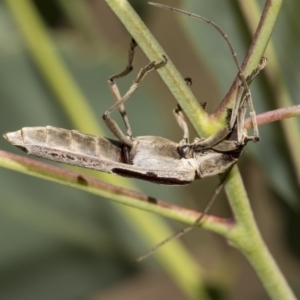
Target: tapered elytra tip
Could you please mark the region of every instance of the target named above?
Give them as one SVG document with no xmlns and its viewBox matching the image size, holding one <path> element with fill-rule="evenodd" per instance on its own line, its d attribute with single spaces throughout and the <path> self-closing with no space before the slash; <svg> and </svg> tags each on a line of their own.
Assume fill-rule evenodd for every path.
<svg viewBox="0 0 300 300">
<path fill-rule="evenodd" d="M 17 134 L 17 132 L 10 132 L 3 134 L 4 139 L 5 139 L 11 143 L 14 141 Z"/>
<path fill-rule="evenodd" d="M 18 143 L 20 140 L 20 131 L 14 131 L 16 132 L 11 132 L 3 134 L 3 137 L 12 144 L 14 145 L 18 144 Z"/>
<path fill-rule="evenodd" d="M 7 133 L 5 133 L 4 135 L 3 133 L 3 138 L 7 140 L 8 140 Z"/>
</svg>

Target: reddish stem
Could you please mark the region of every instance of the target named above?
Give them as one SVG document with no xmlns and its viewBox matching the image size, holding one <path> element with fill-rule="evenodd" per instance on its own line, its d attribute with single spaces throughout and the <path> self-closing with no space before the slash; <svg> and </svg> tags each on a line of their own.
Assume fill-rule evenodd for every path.
<svg viewBox="0 0 300 300">
<path fill-rule="evenodd" d="M 117 195 L 121 194 L 137 200 L 146 202 L 166 208 L 171 211 L 183 213 L 192 216 L 196 219 L 202 214 L 199 212 L 175 205 L 156 198 L 151 197 L 131 190 L 116 186 L 91 177 L 87 175 L 83 175 L 72 171 L 67 170 L 28 158 L 0 150 L 0 157 L 10 161 L 21 165 L 32 172 L 34 172 L 44 176 L 51 180 L 52 179 L 57 181 L 86 186 L 106 191 L 112 194 Z M 232 225 L 233 221 L 230 219 L 221 218 L 211 215 L 206 215 L 204 219 L 225 224 Z"/>
<path fill-rule="evenodd" d="M 296 106 L 292 106 L 278 109 L 270 111 L 257 115 L 257 123 L 258 125 L 262 125 L 276 121 L 285 119 L 293 117 L 299 117 L 300 115 L 300 105 L 294 105 Z M 245 128 L 249 129 L 253 127 L 252 120 L 249 118 L 245 120 Z"/>
</svg>

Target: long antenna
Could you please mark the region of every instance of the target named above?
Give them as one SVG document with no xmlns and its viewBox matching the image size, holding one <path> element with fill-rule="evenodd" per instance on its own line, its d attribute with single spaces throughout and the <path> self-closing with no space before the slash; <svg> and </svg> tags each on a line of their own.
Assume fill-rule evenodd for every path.
<svg viewBox="0 0 300 300">
<path fill-rule="evenodd" d="M 196 219 L 194 223 L 189 226 L 186 227 L 181 230 L 173 235 L 170 236 L 152 248 L 145 254 L 139 257 L 134 261 L 139 262 L 140 262 L 150 256 L 167 243 L 175 239 L 179 238 L 183 235 L 187 233 L 199 225 L 200 221 L 201 222 L 208 212 L 216 198 L 222 189 L 225 183 L 227 176 L 224 176 L 224 177 L 219 184 L 215 190 L 215 191 L 211 197 L 205 205 L 204 209 L 200 216 Z"/>
<path fill-rule="evenodd" d="M 242 102 L 245 101 L 248 103 L 250 110 L 250 116 L 253 123 L 254 138 L 253 141 L 259 141 L 259 133 L 257 124 L 256 119 L 256 114 L 254 108 L 252 99 L 251 94 L 248 83 L 240 64 L 239 64 L 236 53 L 231 42 L 230 41 L 227 35 L 217 24 L 210 20 L 206 18 L 196 14 L 192 13 L 176 8 L 152 2 L 148 2 L 150 5 L 169 10 L 173 12 L 180 13 L 205 22 L 215 28 L 222 36 L 225 40 L 229 48 L 231 53 L 239 72 L 238 74 L 240 79 L 242 83 L 239 87 L 243 86 L 244 90 L 245 91 L 241 91 L 242 98 Z M 266 63 L 266 60 L 265 63 L 261 63 L 261 66 L 264 67 Z M 235 104 L 239 103 L 237 100 Z M 252 81 L 250 79 L 249 83 Z"/>
<path fill-rule="evenodd" d="M 243 71 L 240 64 L 239 63 L 237 58 L 237 54 L 234 49 L 232 44 L 229 39 L 228 36 L 217 24 L 210 20 L 202 16 L 192 13 L 176 8 L 161 4 L 152 2 L 148 2 L 148 4 L 154 6 L 172 11 L 173 12 L 180 13 L 188 16 L 205 22 L 215 28 L 222 36 L 225 40 L 229 48 L 231 53 L 239 72 L 238 74 L 242 82 L 246 92 L 246 94 L 249 94 L 251 99 L 251 93 L 248 85 Z M 250 111 L 254 111 L 252 100 L 247 103 L 250 105 Z M 257 125 L 254 124 L 254 131 L 258 133 L 258 130 Z M 252 121 L 255 122 L 255 117 L 251 116 Z"/>
<path fill-rule="evenodd" d="M 237 54 L 234 49 L 232 44 L 229 39 L 228 36 L 217 24 L 210 20 L 202 16 L 192 13 L 176 8 L 161 4 L 158 3 L 148 2 L 148 4 L 154 6 L 172 11 L 173 12 L 180 13 L 188 16 L 193 18 L 201 20 L 214 27 L 222 36 L 225 40 L 227 44 L 228 45 L 233 58 L 241 76 L 243 76 L 243 72 L 241 66 L 238 61 L 237 56 Z M 247 87 L 247 83 L 242 80 L 245 85 Z"/>
</svg>

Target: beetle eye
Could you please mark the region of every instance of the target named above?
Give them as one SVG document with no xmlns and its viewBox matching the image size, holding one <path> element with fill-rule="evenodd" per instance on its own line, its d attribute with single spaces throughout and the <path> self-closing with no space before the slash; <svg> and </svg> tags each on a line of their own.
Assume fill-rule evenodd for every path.
<svg viewBox="0 0 300 300">
<path fill-rule="evenodd" d="M 185 145 L 178 147 L 178 153 L 179 153 L 181 157 L 186 158 L 187 154 L 189 153 L 190 147 L 189 145 Z"/>
</svg>

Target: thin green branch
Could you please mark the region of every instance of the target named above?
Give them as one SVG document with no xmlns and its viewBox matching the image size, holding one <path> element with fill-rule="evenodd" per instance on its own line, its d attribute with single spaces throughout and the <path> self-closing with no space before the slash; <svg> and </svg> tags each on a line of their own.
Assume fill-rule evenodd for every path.
<svg viewBox="0 0 300 300">
<path fill-rule="evenodd" d="M 265 55 L 269 59 L 269 64 L 264 73 L 271 90 L 272 96 L 274 100 L 278 107 L 290 107 L 294 103 L 282 74 L 277 53 L 274 45 L 271 39 L 268 45 Z M 293 164 L 296 175 L 297 174 L 298 181 L 300 184 L 300 160 L 299 153 L 298 149 L 300 148 L 300 132 L 299 132 L 297 120 L 290 120 L 281 123 L 284 131 L 284 136 L 287 142 L 288 147 Z M 258 21 L 259 10 L 258 5 L 256 1 L 251 1 L 246 4 L 245 1 L 238 1 L 240 7 L 246 20 L 247 20 L 247 24 L 251 32 L 255 32 L 255 25 Z"/>
<path fill-rule="evenodd" d="M 267 0 L 262 14 L 257 14 L 257 19 L 260 22 L 255 27 L 255 33 L 253 37 L 252 42 L 249 48 L 248 52 L 242 65 L 245 76 L 248 76 L 252 71 L 259 63 L 265 51 L 272 33 L 282 4 L 282 0 Z M 231 107 L 234 101 L 235 101 L 239 78 L 237 77 L 215 114 L 216 117 L 219 117 L 220 115 L 225 116 L 227 107 Z"/>
<path fill-rule="evenodd" d="M 231 232 L 231 237 L 227 238 L 242 252 L 243 252 L 256 271 L 271 298 L 274 299 L 296 299 L 278 267 L 274 261 L 262 239 L 252 214 L 248 198 L 239 173 L 235 166 L 229 176 L 225 189 L 237 223 L 235 230 Z M 266 2 L 263 14 L 260 19 L 260 21 L 244 64 L 245 72 L 246 75 L 257 65 L 264 52 L 269 40 L 282 4 L 282 0 L 271 0 Z"/>
<path fill-rule="evenodd" d="M 253 267 L 260 278 L 268 293 L 272 299 L 277 299 L 294 300 L 296 299 L 292 291 L 270 253 L 261 236 L 257 228 L 253 214 L 250 205 L 247 194 L 243 186 L 242 178 L 241 177 L 236 166 L 235 165 L 227 180 L 226 192 L 228 196 L 230 204 L 235 216 L 237 224 L 231 232 L 226 236 L 230 243 L 242 252 Z"/>
</svg>

